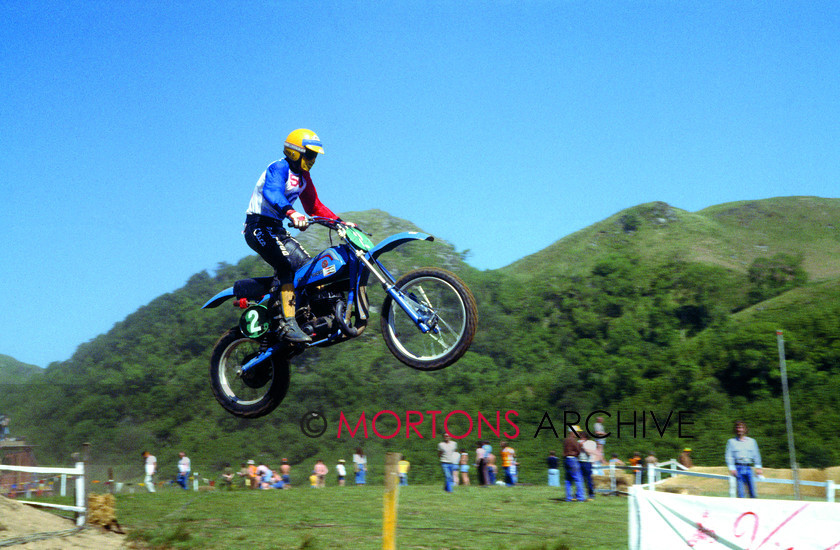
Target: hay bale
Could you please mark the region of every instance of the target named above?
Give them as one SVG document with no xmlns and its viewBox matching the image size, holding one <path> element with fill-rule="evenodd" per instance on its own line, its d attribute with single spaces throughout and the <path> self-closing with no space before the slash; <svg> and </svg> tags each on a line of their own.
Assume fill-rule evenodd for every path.
<svg viewBox="0 0 840 550">
<path fill-rule="evenodd" d="M 673 476 L 662 483 L 663 490 L 686 488 L 692 494 L 700 495 L 710 493 L 728 492 L 729 488 L 728 480 L 722 480 L 692 477 L 688 476 Z M 757 486 L 758 496 L 763 497 L 794 496 L 794 489 L 792 484 L 765 483 L 758 481 Z M 799 469 L 799 479 L 803 481 L 811 481 L 824 482 L 828 479 L 835 479 L 840 478 L 840 466 L 824 470 L 812 469 Z M 763 473 L 766 478 L 773 479 L 792 479 L 792 473 L 790 469 L 763 468 Z M 826 494 L 824 487 L 800 486 L 800 494 L 807 497 L 824 498 Z M 729 475 L 728 469 L 724 466 L 718 467 L 695 467 L 690 470 L 696 472 L 725 475 Z"/>
<path fill-rule="evenodd" d="M 88 496 L 88 516 L 87 520 L 89 524 L 98 525 L 109 530 L 119 531 L 119 525 L 116 518 L 115 509 L 115 499 L 113 494 L 97 494 L 93 493 Z"/>
</svg>

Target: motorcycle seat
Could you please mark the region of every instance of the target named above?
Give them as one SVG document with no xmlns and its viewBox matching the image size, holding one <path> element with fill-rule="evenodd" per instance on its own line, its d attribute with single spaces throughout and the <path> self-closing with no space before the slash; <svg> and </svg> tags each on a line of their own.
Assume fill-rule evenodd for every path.
<svg viewBox="0 0 840 550">
<path fill-rule="evenodd" d="M 269 293 L 274 279 L 273 277 L 255 277 L 236 281 L 233 288 L 234 294 L 237 298 L 246 298 L 250 300 L 257 300 Z"/>
</svg>

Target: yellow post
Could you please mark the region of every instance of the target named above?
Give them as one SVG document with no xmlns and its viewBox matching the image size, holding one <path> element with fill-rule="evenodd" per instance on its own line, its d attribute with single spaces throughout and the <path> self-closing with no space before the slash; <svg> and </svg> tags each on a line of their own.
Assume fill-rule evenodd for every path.
<svg viewBox="0 0 840 550">
<path fill-rule="evenodd" d="M 383 507 L 383 531 L 382 546 L 383 550 L 396 550 L 396 532 L 397 515 L 398 479 L 399 475 L 398 470 L 398 463 L 401 458 L 401 453 L 386 453 L 385 476 L 385 487 Z"/>
</svg>

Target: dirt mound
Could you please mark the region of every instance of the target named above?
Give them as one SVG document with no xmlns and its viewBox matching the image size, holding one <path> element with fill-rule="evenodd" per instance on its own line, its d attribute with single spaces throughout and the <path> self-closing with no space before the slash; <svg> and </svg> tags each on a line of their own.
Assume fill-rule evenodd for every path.
<svg viewBox="0 0 840 550">
<path fill-rule="evenodd" d="M 729 487 L 728 480 L 713 479 L 683 475 L 668 478 L 660 486 L 664 490 L 675 492 L 699 495 L 714 493 L 728 493 Z M 813 481 L 824 482 L 830 479 L 836 483 L 840 483 L 840 467 L 833 467 L 824 470 L 814 469 L 799 469 L 799 477 L 800 481 Z M 762 483 L 758 481 L 757 486 L 758 495 L 766 497 L 785 496 L 794 496 L 793 484 Z M 792 479 L 792 470 L 764 468 L 763 473 L 766 478 L 773 479 Z M 825 487 L 800 486 L 800 495 L 806 497 L 826 498 L 826 492 Z M 696 467 L 691 469 L 692 472 L 725 475 L 729 475 L 728 469 L 724 467 Z"/>
<path fill-rule="evenodd" d="M 75 527 L 75 522 L 11 499 L 0 496 L 0 543 L 10 539 L 15 539 L 39 533 L 50 533 L 70 530 Z M 95 527 L 91 527 L 71 535 L 53 537 L 17 545 L 12 547 L 28 550 L 58 550 L 81 549 L 112 550 L 126 547 L 124 543 L 125 537 L 117 534 L 103 531 Z"/>
</svg>

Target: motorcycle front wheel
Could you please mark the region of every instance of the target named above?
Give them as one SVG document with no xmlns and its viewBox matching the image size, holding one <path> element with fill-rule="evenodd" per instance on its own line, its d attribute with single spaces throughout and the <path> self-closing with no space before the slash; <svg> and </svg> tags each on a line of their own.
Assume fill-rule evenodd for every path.
<svg viewBox="0 0 840 550">
<path fill-rule="evenodd" d="M 241 367 L 259 354 L 260 341 L 245 337 L 238 327 L 229 330 L 220 338 L 214 347 L 211 358 L 210 367 L 211 388 L 216 399 L 226 411 L 238 417 L 245 418 L 257 418 L 270 413 L 282 402 L 289 388 L 290 380 L 289 364 L 286 359 L 273 355 L 242 374 Z"/>
<path fill-rule="evenodd" d="M 395 288 L 415 313 L 432 328 L 424 334 L 418 326 L 390 295 L 384 299 L 381 316 L 381 329 L 387 346 L 394 356 L 409 367 L 428 371 L 446 368 L 461 358 L 470 346 L 477 327 L 477 309 L 474 297 L 464 282 L 451 272 L 436 268 L 423 268 L 408 273 L 396 283 Z"/>
</svg>

